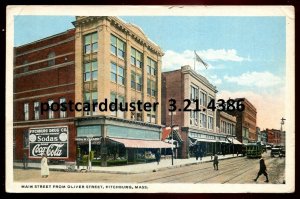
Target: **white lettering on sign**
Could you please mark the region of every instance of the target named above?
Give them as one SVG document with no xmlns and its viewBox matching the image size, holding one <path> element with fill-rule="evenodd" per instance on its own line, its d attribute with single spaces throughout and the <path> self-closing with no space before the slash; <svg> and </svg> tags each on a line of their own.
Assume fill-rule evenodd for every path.
<svg viewBox="0 0 300 199">
<path fill-rule="evenodd" d="M 35 156 L 42 156 L 46 151 L 47 156 L 52 157 L 58 157 L 62 155 L 62 148 L 64 144 L 51 144 L 47 146 L 41 146 L 40 144 L 36 144 L 33 148 L 32 151 L 32 155 Z"/>
</svg>

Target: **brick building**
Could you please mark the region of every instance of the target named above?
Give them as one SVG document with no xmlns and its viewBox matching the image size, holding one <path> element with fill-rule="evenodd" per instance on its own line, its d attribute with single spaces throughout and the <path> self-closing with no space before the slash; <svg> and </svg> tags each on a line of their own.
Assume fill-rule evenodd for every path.
<svg viewBox="0 0 300 199">
<path fill-rule="evenodd" d="M 75 37 L 74 39 L 75 30 L 71 29 L 62 33 L 55 35 L 27 44 L 14 48 L 14 86 L 13 90 L 14 110 L 13 134 L 14 144 L 14 160 L 21 160 L 24 152 L 31 157 L 28 159 L 35 160 L 42 154 L 30 154 L 29 147 L 29 128 L 44 128 L 61 126 L 68 127 L 68 155 L 61 158 L 70 161 L 74 161 L 76 156 L 75 139 L 76 132 L 74 124 L 74 120 L 75 112 L 66 111 L 68 112 L 55 111 L 41 112 L 41 103 L 47 103 L 50 105 L 53 103 L 58 103 L 75 99 L 75 53 L 74 49 L 75 45 Z M 49 152 L 47 156 L 53 157 Z"/>
<path fill-rule="evenodd" d="M 280 130 L 272 129 L 266 129 L 266 131 L 268 139 L 268 144 L 275 145 L 281 145 L 282 143 L 281 134 L 282 134 Z"/>
<path fill-rule="evenodd" d="M 210 100 L 215 99 L 217 91 L 215 86 L 209 83 L 206 78 L 198 74 L 188 66 L 182 66 L 181 69 L 162 73 L 162 124 L 170 127 L 171 120 L 169 112 L 170 104 L 169 99 L 175 99 L 177 108 L 176 112 L 173 116 L 173 125 L 178 125 L 180 130 L 178 130 L 183 141 L 178 152 L 178 158 L 187 158 L 192 155 L 191 146 L 196 143 L 199 143 L 207 155 L 211 154 L 217 150 L 216 142 L 226 142 L 226 136 L 216 133 L 216 112 L 209 110 L 199 112 L 191 111 L 190 112 L 177 110 L 180 108 L 182 110 L 187 103 L 184 103 L 184 99 L 189 99 L 193 102 L 193 100 L 199 100 L 201 110 L 206 107 Z M 195 103 L 191 103 L 189 108 L 193 110 L 197 107 Z"/>
<path fill-rule="evenodd" d="M 112 16 L 106 17 L 77 17 L 73 23 L 74 29 L 55 35 L 15 48 L 14 65 L 14 150 L 15 160 L 21 160 L 24 152 L 29 153 L 47 151 L 48 156 L 66 154 L 56 158 L 68 161 L 75 161 L 77 157 L 94 151 L 94 158 L 101 158 L 101 165 L 106 166 L 109 159 L 123 158 L 129 162 L 134 162 L 138 159 L 144 158 L 147 149 L 153 152 L 160 148 L 170 148 L 171 145 L 161 141 L 161 61 L 163 53 L 159 46 L 152 42 L 139 27 Z M 104 103 L 108 104 L 116 100 L 121 104 L 116 104 L 111 107 L 124 108 L 127 104 L 140 101 L 159 104 L 155 110 L 116 111 L 99 111 L 97 106 L 95 112 L 91 106 L 89 111 L 82 105 L 77 106 L 79 111 L 73 111 L 69 108 L 65 111 L 49 111 L 42 113 L 42 107 L 43 103 L 56 107 L 63 102 L 84 103 Z M 34 150 L 29 150 L 29 144 L 35 145 Z M 58 145 L 66 148 L 53 150 Z M 41 139 L 41 144 L 35 141 Z M 57 140 L 62 141 L 65 143 L 58 143 Z"/>
<path fill-rule="evenodd" d="M 251 102 L 245 98 L 238 98 L 234 100 L 244 100 L 243 103 L 245 107 L 244 111 L 237 111 L 239 110 L 232 111 L 228 111 L 228 113 L 234 116 L 236 116 L 237 121 L 236 126 L 236 135 L 239 142 L 246 143 L 253 141 L 256 141 L 257 137 L 256 132 L 256 117 L 257 113 L 256 109 L 252 103 L 251 105 Z"/>
</svg>

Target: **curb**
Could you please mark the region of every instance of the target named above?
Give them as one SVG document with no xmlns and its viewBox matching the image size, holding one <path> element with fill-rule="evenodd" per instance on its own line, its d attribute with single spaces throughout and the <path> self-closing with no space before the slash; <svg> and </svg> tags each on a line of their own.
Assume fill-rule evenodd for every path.
<svg viewBox="0 0 300 199">
<path fill-rule="evenodd" d="M 186 166 L 196 165 L 209 162 L 213 162 L 213 160 L 207 160 L 200 163 L 201 162 L 194 162 L 177 165 L 175 165 L 159 168 L 155 169 L 151 169 L 142 171 L 121 171 L 117 171 L 99 170 L 93 170 L 85 172 L 84 173 L 102 173 L 119 174 L 136 174 L 148 172 L 153 172 L 162 171 L 170 169 L 178 168 Z M 83 169 L 78 170 L 77 168 L 76 171 L 66 171 L 66 169 L 64 168 L 49 168 L 49 171 L 56 171 L 70 173 L 83 173 L 83 172 L 80 171 Z M 237 156 L 234 156 L 232 157 L 231 157 L 219 159 L 219 161 L 222 160 L 226 160 L 230 159 L 237 158 Z M 40 170 L 40 168 L 38 167 L 32 167 L 28 166 L 27 169 L 35 169 Z M 23 166 L 13 166 L 13 168 L 23 168 Z M 239 157 L 244 157 L 242 156 L 238 156 Z"/>
</svg>

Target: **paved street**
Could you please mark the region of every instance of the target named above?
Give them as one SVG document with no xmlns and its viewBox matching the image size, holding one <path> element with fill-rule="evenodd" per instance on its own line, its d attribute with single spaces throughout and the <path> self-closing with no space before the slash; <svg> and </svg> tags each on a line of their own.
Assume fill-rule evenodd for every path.
<svg viewBox="0 0 300 199">
<path fill-rule="evenodd" d="M 199 164 L 169 169 L 153 172 L 147 172 L 136 174 L 124 174 L 102 173 L 86 173 L 72 172 L 50 171 L 50 175 L 47 179 L 41 178 L 39 169 L 30 169 L 26 170 L 20 169 L 14 169 L 14 180 L 20 182 L 100 182 L 120 182 L 124 183 L 128 182 L 141 183 L 213 183 L 232 183 L 236 184 L 251 183 L 265 183 L 265 176 L 261 175 L 257 182 L 252 181 L 256 176 L 259 169 L 259 159 L 249 159 L 245 157 L 239 157 L 237 158 L 220 160 L 218 172 L 213 169 L 212 162 L 207 162 Z M 265 154 L 265 160 L 268 170 L 270 183 L 277 184 L 281 184 L 284 182 L 285 162 L 285 158 L 270 158 L 269 154 Z"/>
</svg>

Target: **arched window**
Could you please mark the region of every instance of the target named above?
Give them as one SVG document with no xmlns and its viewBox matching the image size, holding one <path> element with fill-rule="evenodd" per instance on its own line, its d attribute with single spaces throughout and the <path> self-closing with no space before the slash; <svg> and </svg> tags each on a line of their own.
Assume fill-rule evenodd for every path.
<svg viewBox="0 0 300 199">
<path fill-rule="evenodd" d="M 55 65 L 55 57 L 54 59 L 55 55 L 55 52 L 50 52 L 48 55 L 48 66 L 52 66 Z"/>
</svg>

